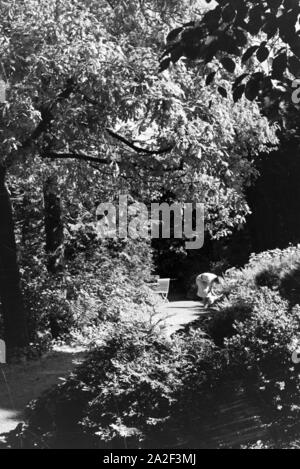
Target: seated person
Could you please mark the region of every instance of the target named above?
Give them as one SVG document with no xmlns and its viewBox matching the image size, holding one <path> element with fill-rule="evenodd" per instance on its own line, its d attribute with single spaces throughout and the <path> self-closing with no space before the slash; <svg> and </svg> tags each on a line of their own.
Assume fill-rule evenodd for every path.
<svg viewBox="0 0 300 469">
<path fill-rule="evenodd" d="M 210 273 L 204 273 L 199 275 L 198 275 L 196 279 L 197 291 L 197 296 L 201 298 L 203 300 L 204 306 L 205 307 L 211 306 L 218 298 L 218 297 L 214 295 L 213 288 L 214 286 L 219 280 L 218 276 L 214 274 Z"/>
</svg>

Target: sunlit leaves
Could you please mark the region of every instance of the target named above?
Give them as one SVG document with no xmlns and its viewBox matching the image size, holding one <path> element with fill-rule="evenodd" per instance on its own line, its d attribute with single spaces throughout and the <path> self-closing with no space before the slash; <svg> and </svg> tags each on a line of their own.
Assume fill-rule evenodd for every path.
<svg viewBox="0 0 300 469">
<path fill-rule="evenodd" d="M 10 148 L 14 145 L 20 146 L 35 128 L 31 112 L 35 111 L 37 120 L 41 117 L 40 109 L 46 109 L 50 104 L 52 116 L 47 127 L 31 145 L 29 162 L 43 154 L 44 148 L 61 153 L 75 153 L 107 161 L 106 165 L 96 165 L 74 159 L 60 161 L 43 159 L 39 169 L 39 176 L 52 168 L 63 177 L 60 188 L 65 198 L 91 211 L 96 197 L 111 197 L 121 189 L 127 191 L 138 200 L 160 199 L 166 190 L 171 190 L 178 200 L 199 199 L 206 201 L 212 211 L 222 202 L 223 210 L 220 221 L 210 220 L 209 229 L 217 237 L 233 227 L 247 212 L 243 189 L 254 174 L 254 167 L 247 161 L 249 144 L 254 155 L 270 141 L 276 142 L 274 131 L 260 115 L 257 106 L 249 103 L 238 102 L 246 85 L 247 75 L 236 80 L 236 61 L 229 55 L 238 54 L 247 39 L 240 26 L 233 35 L 223 31 L 218 40 L 212 37 L 208 55 L 214 56 L 220 44 L 224 53 L 221 68 L 207 67 L 209 71 L 205 86 L 203 62 L 195 68 L 181 59 L 186 53 L 182 44 L 165 52 L 162 58 L 160 74 L 157 66 L 162 44 L 168 32 L 163 16 L 174 15 L 174 21 L 187 21 L 194 10 L 189 1 L 162 4 L 156 0 L 143 1 L 144 10 L 135 2 L 118 3 L 113 10 L 106 1 L 90 1 L 88 7 L 84 0 L 57 2 L 58 9 L 44 0 L 37 5 L 36 0 L 26 0 L 27 12 L 16 6 L 14 16 L 19 21 L 9 20 L 8 42 L 0 47 L 11 85 L 9 104 L 10 124 L 7 115 L 4 120 Z M 138 153 L 108 134 L 107 127 L 138 146 L 149 150 L 170 147 L 171 151 L 163 156 Z M 167 37 L 168 44 L 172 45 L 181 34 L 185 41 L 193 40 L 193 51 L 198 54 L 198 43 L 190 21 L 185 28 L 179 28 Z M 234 108 L 229 89 L 223 79 L 230 73 L 235 81 Z M 209 29 L 217 25 L 223 16 L 218 12 L 207 16 Z M 70 79 L 75 83 L 71 94 L 57 102 L 57 97 L 62 95 Z M 28 104 L 26 112 L 19 113 L 20 102 Z M 37 176 L 37 165 L 31 167 L 33 174 Z"/>
<path fill-rule="evenodd" d="M 173 43 L 169 48 L 169 53 L 182 47 L 180 56 L 185 56 L 192 60 L 198 59 L 203 60 L 208 64 L 216 60 L 220 63 L 227 72 L 233 73 L 240 64 L 240 59 L 244 67 L 254 67 L 254 74 L 263 71 L 266 79 L 274 79 L 281 82 L 277 91 L 277 100 L 284 100 L 288 93 L 289 71 L 295 76 L 297 72 L 297 64 L 293 58 L 290 64 L 289 59 L 293 56 L 300 59 L 300 43 L 299 28 L 300 6 L 298 0 L 278 0 L 263 2 L 255 0 L 240 1 L 232 0 L 223 1 L 217 0 L 214 8 L 197 21 L 188 26 L 188 35 L 185 35 L 184 25 L 180 30 L 180 34 L 174 32 L 172 39 Z M 261 80 L 261 94 L 271 101 L 274 97 L 273 90 L 266 90 Z M 260 94 L 248 91 L 253 90 L 257 83 L 253 78 L 247 89 L 247 97 Z M 273 59 L 273 69 L 269 71 L 269 64 Z M 260 63 L 266 65 L 262 70 Z M 282 52 L 281 47 L 285 47 L 285 52 Z M 269 92 L 269 98 L 265 95 Z"/>
</svg>

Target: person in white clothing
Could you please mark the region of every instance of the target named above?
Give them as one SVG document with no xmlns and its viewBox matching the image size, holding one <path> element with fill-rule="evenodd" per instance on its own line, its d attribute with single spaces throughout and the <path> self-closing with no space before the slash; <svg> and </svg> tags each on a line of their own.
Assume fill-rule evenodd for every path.
<svg viewBox="0 0 300 469">
<path fill-rule="evenodd" d="M 206 307 L 213 304 L 215 300 L 218 298 L 214 295 L 213 288 L 214 286 L 219 280 L 217 275 L 210 273 L 203 273 L 199 275 L 198 275 L 196 279 L 197 291 L 197 296 L 201 298 L 202 299 L 204 303 L 204 307 Z"/>
</svg>

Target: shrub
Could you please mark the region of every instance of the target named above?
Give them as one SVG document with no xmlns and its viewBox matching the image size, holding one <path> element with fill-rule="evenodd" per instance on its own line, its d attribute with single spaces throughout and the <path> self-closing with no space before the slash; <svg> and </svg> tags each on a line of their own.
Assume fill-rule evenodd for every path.
<svg viewBox="0 0 300 469">
<path fill-rule="evenodd" d="M 299 307 L 289 311 L 288 301 L 282 299 L 279 293 L 265 288 L 258 290 L 254 300 L 252 313 L 250 317 L 242 322 L 234 323 L 235 334 L 225 342 L 231 366 L 237 367 L 238 375 L 250 378 L 254 388 L 264 400 L 270 410 L 270 419 L 273 425 L 280 426 L 282 434 L 297 429 L 300 415 L 300 376 L 292 362 L 291 357 L 299 338 L 300 326 Z"/>
<path fill-rule="evenodd" d="M 218 383 L 213 378 L 221 367 L 221 358 L 211 343 L 198 332 L 190 335 L 188 341 L 179 339 L 169 342 L 149 330 L 146 323 L 132 321 L 129 325 L 119 323 L 118 328 L 108 327 L 101 341 L 75 373 L 62 384 L 44 394 L 41 398 L 31 404 L 27 412 L 27 425 L 22 429 L 21 434 L 17 431 L 11 441 L 13 446 L 18 438 L 22 437 L 24 447 L 44 446 L 59 447 L 119 448 L 128 447 L 150 447 L 154 448 L 176 446 L 187 431 L 190 415 L 207 415 L 207 403 L 211 395 L 212 383 Z"/>
<path fill-rule="evenodd" d="M 281 295 L 289 301 L 292 306 L 300 304 L 300 262 L 295 265 L 295 268 L 294 265 L 281 277 L 281 283 L 279 287 Z"/>
<path fill-rule="evenodd" d="M 219 303 L 216 304 L 215 311 L 212 315 L 209 320 L 205 322 L 202 326 L 207 333 L 214 341 L 217 346 L 224 347 L 224 340 L 233 336 L 236 332 L 234 325 L 236 321 L 242 322 L 251 316 L 254 304 L 255 294 L 253 288 L 245 283 L 240 284 L 236 283 L 232 284 L 227 278 L 225 284 L 224 280 L 221 285 L 219 293 L 222 293 L 226 295 L 224 299 Z"/>
<path fill-rule="evenodd" d="M 223 288 L 224 293 L 229 292 L 236 288 L 243 286 L 254 289 L 262 287 L 274 288 L 275 289 L 281 287 L 282 281 L 286 276 L 298 271 L 300 260 L 300 245 L 296 246 L 291 246 L 284 250 L 277 249 L 257 254 L 252 254 L 247 265 L 241 269 L 234 268 L 227 271 L 224 277 Z"/>
<path fill-rule="evenodd" d="M 226 296 L 219 304 L 209 322 L 204 324 L 205 329 L 216 344 L 224 348 L 228 357 L 229 368 L 233 374 L 244 380 L 256 391 L 264 402 L 272 429 L 276 428 L 279 439 L 292 438 L 299 433 L 300 387 L 299 366 L 292 363 L 292 353 L 299 347 L 300 337 L 300 298 L 299 265 L 300 251 L 299 247 L 291 247 L 283 251 L 276 250 L 252 256 L 248 265 L 243 269 L 232 269 L 225 275 L 219 290 Z"/>
<path fill-rule="evenodd" d="M 209 321 L 206 329 L 208 334 L 213 340 L 217 346 L 224 347 L 224 340 L 231 337 L 236 334 L 235 325 L 235 321 L 243 321 L 251 315 L 251 306 L 242 300 L 238 301 L 233 305 L 223 308 L 215 315 Z"/>
<path fill-rule="evenodd" d="M 142 241 L 126 240 L 122 241 L 112 240 L 101 242 L 91 239 L 73 260 L 66 262 L 64 271 L 56 275 L 50 275 L 47 271 L 41 253 L 36 257 L 22 259 L 25 265 L 22 269 L 22 281 L 25 303 L 29 319 L 30 338 L 32 342 L 37 343 L 44 337 L 57 338 L 66 338 L 74 332 L 89 330 L 91 326 L 98 326 L 103 320 L 117 321 L 121 313 L 125 316 L 140 314 L 144 304 L 152 305 L 156 302 L 154 297 L 146 286 L 145 281 L 150 278 L 152 267 L 151 250 L 146 242 Z"/>
<path fill-rule="evenodd" d="M 283 280 L 296 269 L 297 248 L 291 248 L 283 252 L 274 251 L 252 257 L 249 265 L 242 269 L 233 269 L 226 274 L 219 288 L 225 295 L 211 319 L 200 325 L 203 330 L 190 331 L 169 341 L 162 338 L 151 326 L 153 299 L 143 281 L 126 271 L 126 263 L 132 261 L 125 255 L 126 262 L 117 264 L 124 251 L 116 255 L 116 264 L 107 263 L 107 271 L 102 267 L 104 287 L 100 293 L 102 302 L 110 320 L 96 327 L 94 348 L 83 365 L 61 385 L 48 392 L 29 406 L 26 426 L 15 432 L 11 445 L 16 445 L 16 438 L 21 436 L 25 447 L 44 446 L 61 447 L 116 448 L 130 447 L 163 448 L 177 447 L 183 440 L 190 441 L 191 432 L 201 432 L 215 406 L 215 397 L 228 381 L 238 378 L 265 403 L 266 416 L 272 429 L 278 429 L 279 445 L 285 447 L 287 438 L 296 442 L 299 438 L 300 384 L 299 367 L 292 363 L 291 357 L 300 340 L 300 305 L 292 306 L 292 302 L 281 294 L 285 284 Z M 280 285 L 276 290 L 273 282 L 269 283 L 270 288 L 257 283 L 258 275 L 265 271 L 271 273 L 270 279 L 277 268 Z M 117 289 L 115 272 L 119 281 Z M 283 266 L 283 274 L 280 270 L 281 261 Z M 109 270 L 112 264 L 115 270 Z"/>
<path fill-rule="evenodd" d="M 249 264 L 242 269 L 230 269 L 222 279 L 218 294 L 224 294 L 224 299 L 216 306 L 216 312 L 212 317 L 208 324 L 204 325 L 206 331 L 213 339 L 217 345 L 222 347 L 224 344 L 224 339 L 232 337 L 235 333 L 234 325 L 235 321 L 243 322 L 250 318 L 257 299 L 262 295 L 261 290 L 265 287 L 274 291 L 278 291 L 282 298 L 288 300 L 290 308 L 300 302 L 300 271 L 299 267 L 300 257 L 300 247 L 291 247 L 283 251 L 275 250 L 251 256 Z"/>
<path fill-rule="evenodd" d="M 257 286 L 265 286 L 271 288 L 278 289 L 281 295 L 289 301 L 293 307 L 296 304 L 300 303 L 300 246 L 295 247 L 291 246 L 283 251 L 277 249 L 273 251 L 269 251 L 252 257 L 249 265 L 253 272 L 255 272 L 255 282 Z"/>
</svg>

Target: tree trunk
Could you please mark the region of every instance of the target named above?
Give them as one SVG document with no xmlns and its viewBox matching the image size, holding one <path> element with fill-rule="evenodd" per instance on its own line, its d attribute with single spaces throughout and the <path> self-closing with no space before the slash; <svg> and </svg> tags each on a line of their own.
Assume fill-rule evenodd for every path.
<svg viewBox="0 0 300 469">
<path fill-rule="evenodd" d="M 46 242 L 47 264 L 47 269 L 50 275 L 56 275 L 56 276 L 62 272 L 64 267 L 64 236 L 62 214 L 61 204 L 56 177 L 52 175 L 45 181 L 43 191 L 44 195 L 45 225 Z M 61 327 L 59 324 L 59 317 L 55 314 L 50 314 L 49 321 L 50 330 L 53 338 L 58 338 L 61 331 Z"/>
<path fill-rule="evenodd" d="M 48 256 L 47 265 L 48 272 L 52 274 L 57 274 L 63 270 L 64 254 L 64 236 L 62 216 L 61 201 L 59 195 L 55 176 L 50 176 L 46 181 L 44 185 L 45 224 L 46 242 L 46 251 Z"/>
<path fill-rule="evenodd" d="M 32 220 L 34 220 L 34 213 L 33 206 L 32 202 L 30 198 L 26 193 L 23 198 L 23 201 L 20 214 L 23 220 L 22 225 L 21 233 L 22 245 L 25 247 L 29 241 L 30 240 L 30 236 L 32 236 Z"/>
<path fill-rule="evenodd" d="M 9 193 L 5 184 L 5 178 L 6 172 L 5 168 L 0 167 L 0 294 L 4 323 L 4 338 L 9 356 L 13 355 L 19 349 L 27 346 L 29 342 L 26 315 L 20 284 L 20 278 L 14 229 L 13 213 Z"/>
</svg>

